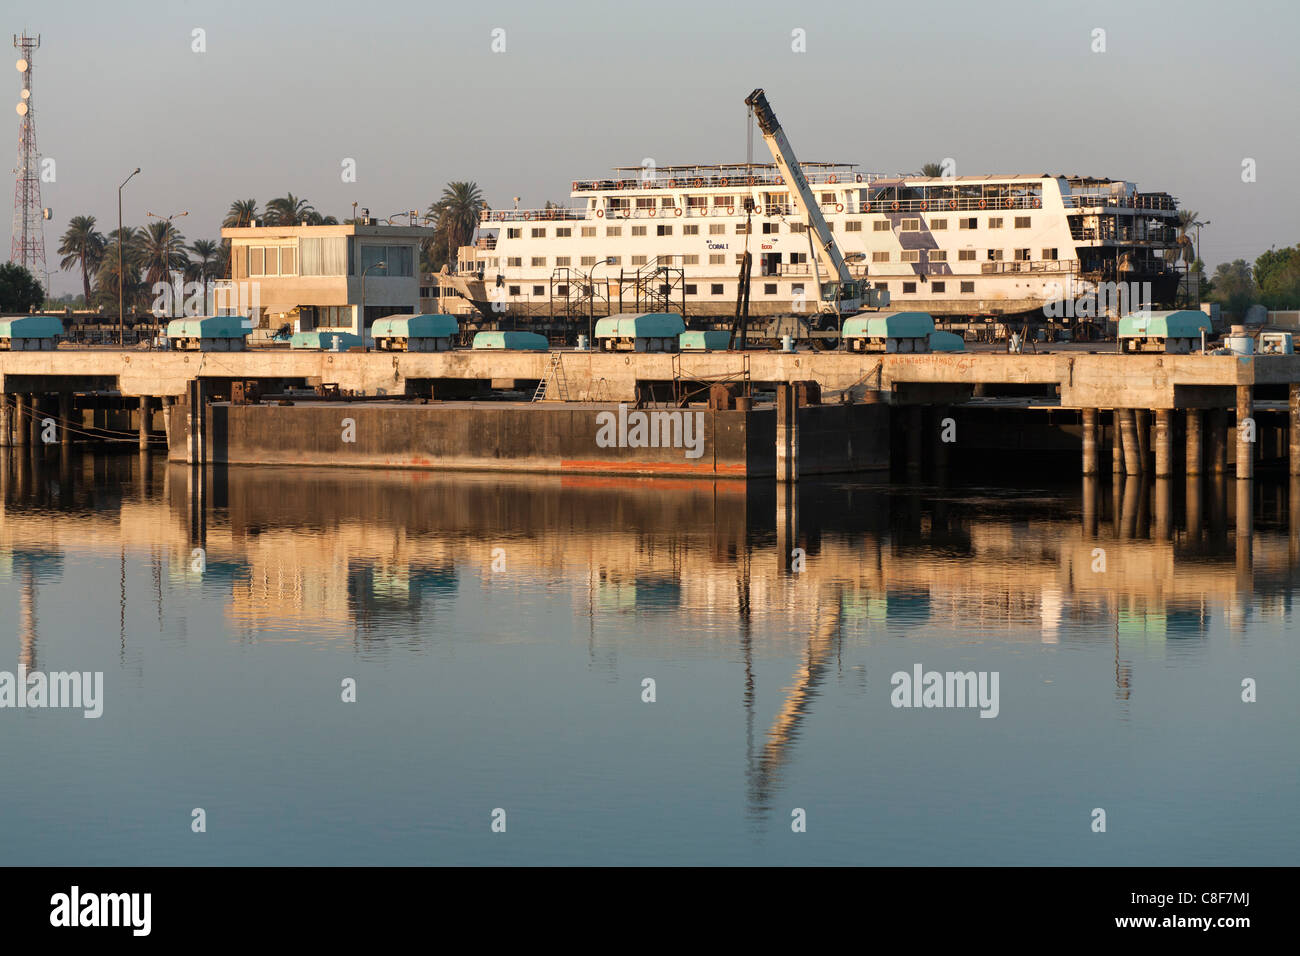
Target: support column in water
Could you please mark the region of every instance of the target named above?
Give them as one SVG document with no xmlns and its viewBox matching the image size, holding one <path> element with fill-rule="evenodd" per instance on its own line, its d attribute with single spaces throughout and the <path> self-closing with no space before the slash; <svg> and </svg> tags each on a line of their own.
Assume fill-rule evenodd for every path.
<svg viewBox="0 0 1300 956">
<path fill-rule="evenodd" d="M 1099 470 L 1098 465 L 1098 408 L 1083 408 L 1082 413 L 1082 474 L 1087 477 L 1097 475 Z"/>
<path fill-rule="evenodd" d="M 1155 414 L 1154 440 L 1155 450 L 1155 477 L 1160 478 L 1167 478 L 1172 474 L 1173 466 L 1173 413 L 1171 409 L 1156 409 Z"/>
<path fill-rule="evenodd" d="M 1185 450 L 1186 465 L 1185 470 L 1186 475 L 1198 475 L 1202 473 L 1202 451 L 1203 441 L 1202 428 L 1203 418 L 1201 410 L 1190 408 L 1185 410 L 1186 443 Z"/>
<path fill-rule="evenodd" d="M 60 392 L 58 396 L 59 418 L 58 430 L 61 445 L 66 446 L 72 444 L 73 434 L 71 428 L 73 416 L 73 395 L 69 392 Z"/>
<path fill-rule="evenodd" d="M 26 447 L 29 442 L 30 433 L 27 407 L 28 403 L 28 395 L 18 392 L 14 397 L 14 412 L 12 421 L 13 433 L 13 445 Z"/>
<path fill-rule="evenodd" d="M 12 406 L 9 394 L 0 392 L 0 447 L 9 447 L 12 442 Z"/>
<path fill-rule="evenodd" d="M 1120 409 L 1120 425 L 1125 464 L 1125 473 L 1129 476 L 1139 475 L 1142 471 L 1142 458 L 1138 440 L 1135 410 L 1131 408 Z"/>
<path fill-rule="evenodd" d="M 1240 384 L 1237 388 L 1237 415 L 1236 476 L 1240 479 L 1253 478 L 1253 469 L 1257 430 L 1253 417 L 1253 405 L 1252 386 Z"/>
<path fill-rule="evenodd" d="M 1289 388 L 1289 426 L 1288 430 L 1289 444 L 1289 475 L 1294 476 L 1300 476 L 1300 383 L 1290 383 Z"/>
<path fill-rule="evenodd" d="M 138 446 L 140 450 L 147 450 L 149 445 L 150 421 L 151 416 L 150 409 L 150 396 L 140 396 L 139 401 Z"/>
</svg>

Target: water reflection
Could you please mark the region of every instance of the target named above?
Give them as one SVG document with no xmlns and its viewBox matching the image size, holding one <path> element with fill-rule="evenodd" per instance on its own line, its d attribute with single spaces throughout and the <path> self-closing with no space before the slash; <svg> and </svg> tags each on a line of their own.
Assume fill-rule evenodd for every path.
<svg viewBox="0 0 1300 956">
<path fill-rule="evenodd" d="M 826 685 L 847 679 L 833 663 L 845 643 L 908 630 L 931 642 L 1011 641 L 1028 647 L 1095 646 L 1114 658 L 1103 692 L 1127 707 L 1142 690 L 1134 681 L 1134 661 L 1198 655 L 1216 617 L 1241 632 L 1255 614 L 1280 619 L 1288 610 L 1300 546 L 1300 478 L 1278 487 L 1211 476 L 1174 481 L 1084 479 L 1081 485 L 1031 489 L 961 484 L 894 486 L 845 481 L 808 482 L 795 489 L 759 484 L 292 469 L 195 470 L 147 457 L 78 455 L 65 448 L 52 454 L 0 452 L 0 576 L 19 585 L 18 665 L 31 670 L 40 664 L 40 590 L 61 577 L 65 560 L 89 554 L 116 558 L 121 658 L 126 660 L 129 609 L 147 600 L 160 633 L 174 626 L 163 611 L 194 591 L 220 599 L 229 632 L 241 641 L 351 642 L 360 653 L 388 654 L 448 639 L 440 618 L 457 601 L 474 607 L 512 600 L 512 588 L 529 587 L 566 607 L 592 665 L 615 671 L 634 634 L 637 652 L 668 660 L 698 654 L 734 662 L 745 724 L 745 776 L 749 810 L 769 813 Z M 763 660 L 792 666 L 784 683 L 761 686 L 757 674 Z M 149 567 L 149 593 L 128 593 L 128 568 Z M 523 619 L 507 640 L 542 640 Z"/>
</svg>

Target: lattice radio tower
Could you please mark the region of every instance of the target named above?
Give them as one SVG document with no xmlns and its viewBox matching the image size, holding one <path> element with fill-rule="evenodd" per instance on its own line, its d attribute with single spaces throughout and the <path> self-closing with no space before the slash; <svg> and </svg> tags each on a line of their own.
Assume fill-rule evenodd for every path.
<svg viewBox="0 0 1300 956">
<path fill-rule="evenodd" d="M 20 51 L 16 66 L 22 76 L 22 88 L 16 110 L 19 117 L 19 134 L 15 189 L 11 255 L 11 261 L 25 266 L 43 285 L 46 280 L 46 261 L 43 223 L 45 214 L 41 204 L 40 185 L 40 156 L 37 147 L 32 97 L 33 53 L 40 43 L 39 35 L 31 38 L 25 34 L 13 37 L 13 46 Z"/>
</svg>

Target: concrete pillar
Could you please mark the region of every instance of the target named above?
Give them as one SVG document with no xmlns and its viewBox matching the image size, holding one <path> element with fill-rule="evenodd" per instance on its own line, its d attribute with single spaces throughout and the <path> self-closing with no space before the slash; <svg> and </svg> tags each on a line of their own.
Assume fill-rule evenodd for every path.
<svg viewBox="0 0 1300 956">
<path fill-rule="evenodd" d="M 798 485 L 793 482 L 778 482 L 776 489 L 776 527 L 778 558 L 778 567 L 785 572 L 791 572 L 793 568 L 793 554 L 798 538 Z"/>
<path fill-rule="evenodd" d="M 1189 474 L 1186 478 L 1185 500 L 1187 533 L 1194 543 L 1198 542 L 1202 534 L 1202 480 L 1199 474 Z"/>
<path fill-rule="evenodd" d="M 777 387 L 776 462 L 776 478 L 778 482 L 793 482 L 798 480 L 798 453 L 797 400 L 795 387 L 788 383 L 781 383 Z"/>
<path fill-rule="evenodd" d="M 1253 407 L 1252 386 L 1240 384 L 1237 388 L 1237 419 L 1236 476 L 1240 479 L 1253 479 L 1255 443 L 1252 439 L 1257 437 L 1253 419 Z M 1244 427 L 1248 421 L 1251 427 Z"/>
<path fill-rule="evenodd" d="M 1186 440 L 1185 453 L 1185 474 L 1190 475 L 1200 475 L 1202 471 L 1202 457 L 1203 437 L 1202 428 L 1203 418 L 1201 410 L 1190 408 L 1185 411 Z"/>
<path fill-rule="evenodd" d="M 1143 480 L 1135 475 L 1130 475 L 1124 480 L 1122 503 L 1122 514 L 1120 526 L 1120 538 L 1130 540 L 1136 538 L 1139 522 L 1139 511 L 1141 504 L 1140 500 L 1143 493 Z"/>
<path fill-rule="evenodd" d="M 59 432 L 61 445 L 67 446 L 71 444 L 74 436 L 71 428 L 73 417 L 73 395 L 69 392 L 60 392 L 58 397 L 59 415 Z"/>
<path fill-rule="evenodd" d="M 1155 476 L 1159 478 L 1169 478 L 1173 470 L 1173 412 L 1169 409 L 1156 409 L 1155 414 L 1154 443 L 1155 449 Z"/>
<path fill-rule="evenodd" d="M 1082 412 L 1082 437 L 1083 475 L 1088 477 L 1097 475 L 1099 470 L 1098 463 L 1098 408 L 1084 408 Z"/>
<path fill-rule="evenodd" d="M 1292 383 L 1289 387 L 1289 476 L 1300 476 L 1300 383 Z"/>
<path fill-rule="evenodd" d="M 1097 477 L 1085 475 L 1083 479 L 1082 496 L 1082 511 L 1083 531 L 1084 537 L 1096 537 L 1099 529 L 1099 511 L 1100 481 Z"/>
<path fill-rule="evenodd" d="M 1122 476 L 1124 469 L 1124 459 L 1120 425 L 1122 409 L 1116 408 L 1112 410 L 1111 436 L 1112 440 L 1112 471 L 1114 476 Z"/>
<path fill-rule="evenodd" d="M 1253 589 L 1253 480 L 1239 478 L 1236 482 L 1235 549 L 1237 580 L 1238 589 L 1247 595 Z"/>
<path fill-rule="evenodd" d="M 1133 408 L 1119 409 L 1120 415 L 1121 438 L 1123 447 L 1125 475 L 1136 476 L 1142 472 L 1142 459 L 1137 435 L 1136 418 Z"/>
<path fill-rule="evenodd" d="M 139 399 L 138 446 L 141 451 L 147 450 L 149 446 L 150 412 L 150 398 L 142 395 Z"/>
<path fill-rule="evenodd" d="M 1218 408 L 1209 411 L 1209 428 L 1208 443 L 1211 459 L 1210 468 L 1211 474 L 1222 475 L 1227 475 L 1228 422 L 1226 410 Z"/>
<path fill-rule="evenodd" d="M 1172 483 L 1169 477 L 1156 477 L 1154 493 L 1155 501 L 1155 536 L 1157 540 L 1166 541 L 1172 537 L 1173 516 L 1172 511 Z"/>
<path fill-rule="evenodd" d="M 15 406 L 13 420 L 13 445 L 18 446 L 28 446 L 30 437 L 28 403 L 28 395 L 18 392 L 14 397 Z"/>
<path fill-rule="evenodd" d="M 1136 431 L 1141 467 L 1141 471 L 1145 473 L 1151 469 L 1151 412 L 1146 409 L 1134 409 Z"/>
<path fill-rule="evenodd" d="M 0 392 L 0 447 L 9 447 L 12 442 L 12 404 L 9 394 Z"/>
</svg>

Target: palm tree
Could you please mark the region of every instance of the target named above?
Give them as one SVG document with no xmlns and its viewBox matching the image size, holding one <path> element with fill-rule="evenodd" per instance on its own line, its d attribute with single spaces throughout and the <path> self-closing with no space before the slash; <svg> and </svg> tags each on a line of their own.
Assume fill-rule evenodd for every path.
<svg viewBox="0 0 1300 956">
<path fill-rule="evenodd" d="M 318 226 L 319 225 L 335 225 L 339 224 L 337 218 L 333 216 L 323 216 L 318 212 L 313 209 L 306 215 L 305 220 L 308 225 Z"/>
<path fill-rule="evenodd" d="M 258 213 L 257 202 L 254 198 L 245 200 L 237 200 L 232 203 L 221 225 L 227 228 L 250 226 L 256 221 Z"/>
<path fill-rule="evenodd" d="M 921 175 L 926 177 L 935 178 L 940 178 L 943 174 L 943 168 L 941 164 L 937 163 L 925 163 L 921 170 Z"/>
<path fill-rule="evenodd" d="M 97 269 L 104 253 L 105 237 L 95 229 L 96 219 L 92 216 L 75 216 L 71 220 L 58 248 L 58 253 L 63 256 L 60 265 L 61 270 L 70 270 L 76 265 L 80 266 L 83 279 L 83 292 L 88 306 L 91 298 L 91 288 L 90 277 Z"/>
<path fill-rule="evenodd" d="M 207 302 L 207 288 L 209 278 L 217 278 L 215 268 L 220 252 L 220 244 L 212 240 L 200 239 L 193 242 L 189 247 L 195 258 L 192 262 L 195 268 L 196 278 L 203 283 L 203 302 Z"/>
<path fill-rule="evenodd" d="M 445 227 L 448 247 L 448 262 L 454 262 L 455 249 L 471 242 L 479 223 L 481 210 L 485 207 L 485 202 L 477 185 L 472 182 L 455 181 L 447 184 L 440 199 L 429 206 L 428 215 L 436 220 L 440 228 Z"/>
<path fill-rule="evenodd" d="M 303 221 L 308 219 L 315 210 L 306 200 L 295 196 L 287 192 L 285 196 L 269 200 L 266 206 L 266 218 L 271 225 L 288 226 L 297 225 Z"/>
<path fill-rule="evenodd" d="M 98 305 L 116 312 L 118 303 L 118 268 L 119 256 L 118 252 L 119 236 L 118 229 L 109 233 L 96 275 L 95 300 Z M 141 258 L 139 229 L 127 226 L 122 231 L 121 253 L 123 273 L 122 292 L 124 301 L 134 307 L 143 290 L 139 277 Z"/>
<path fill-rule="evenodd" d="M 1191 292 L 1190 279 L 1191 265 L 1196 258 L 1195 251 L 1195 245 L 1189 233 L 1193 230 L 1197 230 L 1205 224 L 1199 220 L 1199 215 L 1197 211 L 1183 209 L 1177 212 L 1177 228 L 1178 232 L 1175 242 L 1175 264 L 1180 260 L 1188 265 L 1188 276 L 1184 278 L 1185 289 L 1189 297 Z"/>
<path fill-rule="evenodd" d="M 150 223 L 143 232 L 140 240 L 141 262 L 146 270 L 145 283 L 150 286 L 160 282 L 166 282 L 173 271 L 183 271 L 188 262 L 183 236 L 172 223 L 160 220 Z"/>
</svg>

